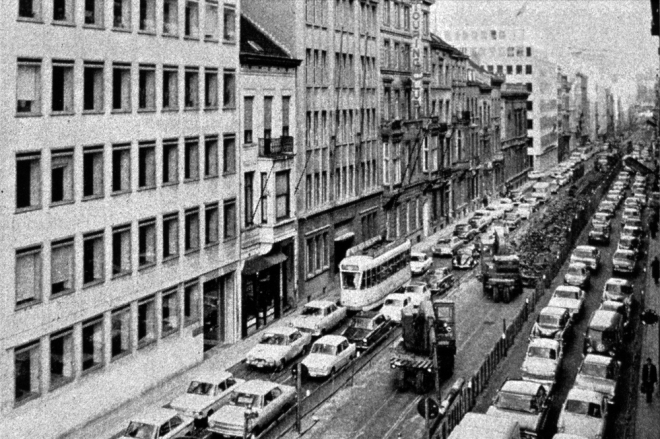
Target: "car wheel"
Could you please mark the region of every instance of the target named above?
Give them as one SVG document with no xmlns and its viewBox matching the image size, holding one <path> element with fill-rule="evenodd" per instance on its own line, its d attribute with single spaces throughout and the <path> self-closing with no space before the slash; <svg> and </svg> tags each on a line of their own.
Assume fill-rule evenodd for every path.
<svg viewBox="0 0 660 439">
<path fill-rule="evenodd" d="M 280 372 L 284 370 L 285 364 L 285 359 L 280 359 L 280 360 L 277 365 L 275 370 L 277 371 L 275 372 Z"/>
</svg>

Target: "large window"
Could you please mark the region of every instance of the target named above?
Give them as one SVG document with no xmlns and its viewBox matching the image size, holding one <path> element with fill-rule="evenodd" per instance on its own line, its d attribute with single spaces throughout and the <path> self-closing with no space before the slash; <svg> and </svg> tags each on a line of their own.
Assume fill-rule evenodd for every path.
<svg viewBox="0 0 660 439">
<path fill-rule="evenodd" d="M 208 110 L 209 109 L 218 109 L 218 73 L 217 69 L 206 67 L 204 75 L 205 79 L 204 84 L 204 108 Z"/>
<path fill-rule="evenodd" d="M 101 366 L 104 360 L 103 327 L 103 317 L 98 317 L 84 322 L 82 326 L 82 372 L 93 370 Z"/>
<path fill-rule="evenodd" d="M 36 20 L 41 20 L 41 0 L 18 0 L 18 16 L 23 19 Z"/>
<path fill-rule="evenodd" d="M 177 211 L 163 216 L 162 227 L 162 237 L 163 241 L 162 245 L 163 251 L 163 260 L 175 258 L 179 255 L 179 216 Z"/>
<path fill-rule="evenodd" d="M 74 379 L 75 373 L 74 340 L 72 327 L 50 335 L 50 390 L 54 389 L 70 382 Z"/>
<path fill-rule="evenodd" d="M 73 170 L 73 150 L 69 149 L 65 150 L 60 150 L 52 151 L 51 156 L 51 204 L 72 202 L 74 198 L 73 193 L 73 183 L 74 179 Z"/>
<path fill-rule="evenodd" d="M 139 0 L 139 31 L 147 33 L 155 33 L 156 25 L 156 0 Z"/>
<path fill-rule="evenodd" d="M 174 36 L 178 35 L 178 4 L 177 0 L 163 0 L 163 34 L 166 35 Z"/>
<path fill-rule="evenodd" d="M 311 276 L 321 272 L 329 267 L 329 249 L 328 245 L 329 243 L 328 239 L 329 235 L 328 232 L 323 232 L 311 237 L 308 237 L 306 241 L 307 263 L 307 276 Z"/>
<path fill-rule="evenodd" d="M 162 334 L 165 336 L 174 332 L 179 328 L 179 318 L 178 295 L 176 290 L 170 290 L 162 294 Z"/>
<path fill-rule="evenodd" d="M 103 62 L 91 62 L 85 61 L 83 72 L 83 110 L 87 112 L 102 112 L 104 109 L 104 87 L 103 66 Z"/>
<path fill-rule="evenodd" d="M 131 225 L 129 224 L 114 227 L 112 231 L 112 276 L 119 276 L 132 272 L 132 255 L 131 251 L 132 247 L 131 240 Z"/>
<path fill-rule="evenodd" d="M 235 108 L 236 104 L 236 75 L 234 71 L 225 70 L 223 80 L 223 107 L 227 109 L 231 108 Z"/>
<path fill-rule="evenodd" d="M 178 68 L 175 66 L 163 66 L 163 89 L 162 100 L 163 98 L 162 106 L 163 110 L 178 110 Z"/>
<path fill-rule="evenodd" d="M 16 90 L 16 112 L 20 114 L 37 115 L 41 113 L 41 60 L 33 59 L 19 58 L 17 65 Z"/>
<path fill-rule="evenodd" d="M 74 5 L 73 0 L 53 0 L 53 21 L 55 22 L 73 24 L 75 17 Z"/>
<path fill-rule="evenodd" d="M 131 315 L 130 306 L 126 306 L 119 309 L 113 310 L 111 316 L 111 359 L 114 360 L 119 358 L 130 352 L 131 346 Z"/>
<path fill-rule="evenodd" d="M 131 28 L 131 0 L 113 0 L 113 26 L 115 29 L 130 30 Z"/>
<path fill-rule="evenodd" d="M 139 268 L 145 268 L 154 265 L 156 262 L 156 234 L 155 219 L 148 219 L 139 222 L 139 247 L 138 251 L 139 255 Z"/>
<path fill-rule="evenodd" d="M 185 140 L 184 169 L 184 179 L 192 181 L 199 179 L 199 139 L 195 137 L 196 138 L 189 138 Z"/>
<path fill-rule="evenodd" d="M 232 239 L 236 237 L 236 200 L 228 200 L 224 202 L 223 209 L 223 226 L 224 238 L 225 240 Z"/>
<path fill-rule="evenodd" d="M 40 345 L 38 341 L 18 347 L 14 349 L 14 385 L 15 403 L 19 404 L 35 398 L 39 396 L 41 392 L 40 353 L 41 355 Z"/>
<path fill-rule="evenodd" d="M 36 208 L 40 207 L 42 203 L 41 198 L 41 153 L 25 153 L 17 154 L 16 161 L 16 209 Z"/>
<path fill-rule="evenodd" d="M 276 219 L 278 220 L 288 218 L 290 215 L 290 194 L 289 175 L 289 171 L 276 172 L 276 188 Z"/>
<path fill-rule="evenodd" d="M 85 25 L 97 27 L 103 27 L 104 23 L 103 21 L 104 15 L 104 0 L 84 0 L 84 21 Z"/>
<path fill-rule="evenodd" d="M 205 140 L 204 163 L 204 175 L 206 178 L 218 176 L 218 137 L 215 135 L 211 136 L 206 136 Z"/>
<path fill-rule="evenodd" d="M 51 83 L 52 97 L 51 108 L 53 113 L 64 114 L 71 114 L 74 110 L 74 61 L 53 60 L 52 67 L 52 78 Z"/>
<path fill-rule="evenodd" d="M 74 260 L 75 255 L 74 248 L 74 241 L 72 237 L 64 240 L 54 241 L 51 245 L 51 296 L 68 293 L 74 290 L 75 275 Z"/>
<path fill-rule="evenodd" d="M 199 234 L 200 229 L 199 214 L 199 208 L 195 208 L 186 210 L 185 215 L 185 251 L 190 252 L 197 251 L 200 245 Z"/>
<path fill-rule="evenodd" d="M 104 277 L 104 240 L 103 231 L 99 231 L 83 235 L 83 284 L 88 285 L 103 281 Z"/>
<path fill-rule="evenodd" d="M 41 246 L 34 246 L 16 251 L 15 268 L 15 280 L 16 306 L 20 306 L 27 305 L 41 301 L 42 293 L 42 289 L 41 285 L 42 279 L 42 259 Z"/>
<path fill-rule="evenodd" d="M 223 140 L 223 173 L 228 174 L 232 174 L 236 172 L 236 155 L 235 135 L 226 135 Z"/>
<path fill-rule="evenodd" d="M 205 211 L 205 245 L 212 245 L 218 243 L 219 239 L 219 211 L 217 203 L 213 203 L 206 206 Z"/>
<path fill-rule="evenodd" d="M 113 63 L 112 84 L 112 110 L 116 112 L 131 112 L 131 68 L 129 63 Z"/>
<path fill-rule="evenodd" d="M 253 107 L 254 97 L 250 96 L 244 98 L 244 121 L 243 119 L 244 127 L 244 144 L 251 144 L 253 141 Z"/>
<path fill-rule="evenodd" d="M 199 109 L 199 69 L 195 67 L 185 67 L 185 94 L 184 105 L 186 109 Z"/>
<path fill-rule="evenodd" d="M 131 163 L 130 144 L 117 144 L 112 146 L 112 188 L 113 194 L 116 194 L 130 192 L 131 188 Z"/>
<path fill-rule="evenodd" d="M 185 7 L 185 18 L 184 35 L 189 38 L 199 38 L 199 6 L 197 1 L 191 0 L 186 0 Z"/>
<path fill-rule="evenodd" d="M 198 322 L 200 318 L 200 291 L 198 282 L 185 283 L 184 290 L 184 322 L 185 326 Z"/>
<path fill-rule="evenodd" d="M 103 162 L 103 146 L 97 147 L 88 147 L 83 150 L 83 197 L 88 198 L 93 198 L 102 197 L 104 193 Z"/>
<path fill-rule="evenodd" d="M 140 142 L 138 153 L 138 187 L 141 189 L 155 188 L 156 184 L 156 167 L 155 146 L 155 142 L 151 141 Z"/>
<path fill-rule="evenodd" d="M 170 184 L 174 184 L 178 183 L 178 139 L 165 139 L 163 142 L 163 166 L 162 173 L 163 185 Z"/>
<path fill-rule="evenodd" d="M 144 111 L 155 111 L 155 65 L 139 65 L 138 88 L 138 109 Z"/>
<path fill-rule="evenodd" d="M 236 13 L 233 8 L 225 7 L 223 17 L 224 15 L 223 24 L 224 24 L 223 39 L 226 42 L 236 42 Z"/>
<path fill-rule="evenodd" d="M 138 302 L 138 316 L 137 335 L 138 349 L 156 340 L 156 324 L 155 303 L 155 299 L 153 296 Z"/>
<path fill-rule="evenodd" d="M 218 5 L 217 0 L 207 0 L 206 3 L 205 16 L 204 35 L 206 40 L 213 41 L 218 41 L 218 28 L 219 24 L 218 9 Z"/>
</svg>

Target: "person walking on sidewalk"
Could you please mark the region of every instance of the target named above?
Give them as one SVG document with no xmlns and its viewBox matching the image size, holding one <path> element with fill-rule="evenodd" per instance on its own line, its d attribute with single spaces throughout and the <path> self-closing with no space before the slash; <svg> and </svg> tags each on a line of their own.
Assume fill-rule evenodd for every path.
<svg viewBox="0 0 660 439">
<path fill-rule="evenodd" d="M 657 286 L 658 286 L 660 275 L 660 261 L 657 255 L 653 260 L 651 264 L 651 273 L 656 285 Z"/>
<path fill-rule="evenodd" d="M 646 402 L 651 403 L 655 384 L 657 381 L 657 371 L 656 367 L 652 362 L 651 358 L 649 357 L 643 367 L 642 372 L 642 392 L 646 394 Z"/>
</svg>

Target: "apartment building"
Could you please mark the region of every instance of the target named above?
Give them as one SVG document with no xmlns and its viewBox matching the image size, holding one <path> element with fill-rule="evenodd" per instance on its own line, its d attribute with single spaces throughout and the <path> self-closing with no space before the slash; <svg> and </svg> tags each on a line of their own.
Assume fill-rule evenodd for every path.
<svg viewBox="0 0 660 439">
<path fill-rule="evenodd" d="M 568 159 L 570 155 L 570 145 L 575 142 L 572 139 L 574 134 L 571 130 L 570 122 L 571 108 L 573 104 L 570 100 L 570 93 L 572 86 L 568 76 L 560 68 L 557 73 L 557 121 L 558 143 L 558 161 L 561 162 Z"/>
<path fill-rule="evenodd" d="M 1 194 L 2 307 L 0 321 L 0 411 L 7 426 L 14 417 L 31 418 L 20 431 L 2 432 L 1 437 L 61 436 L 72 418 L 83 424 L 203 359 L 204 348 L 239 338 L 237 263 L 239 258 L 238 189 L 237 111 L 238 27 L 239 4 L 235 1 L 157 0 L 86 0 L 10 0 L 1 19 L 0 65 L 4 84 L 0 112 L 5 140 L 1 157 L 4 190 Z M 45 420 L 62 418 L 61 426 Z"/>
<path fill-rule="evenodd" d="M 522 186 L 527 180 L 527 172 L 531 169 L 527 155 L 528 140 L 527 133 L 527 111 L 529 92 L 525 84 L 504 83 L 501 90 L 501 148 L 504 160 L 503 175 L 505 192 L 512 191 Z"/>
<path fill-rule="evenodd" d="M 588 121 L 590 120 L 589 107 L 588 84 L 588 76 L 578 71 L 572 84 L 570 97 L 571 107 L 570 128 L 572 133 L 574 133 L 573 137 L 574 141 L 570 148 L 571 150 L 579 146 L 584 146 L 589 138 L 589 125 Z"/>
<path fill-rule="evenodd" d="M 307 300 L 313 296 L 322 296 L 337 284 L 339 263 L 349 248 L 379 234 L 382 227 L 382 216 L 380 212 L 381 176 L 378 171 L 380 160 L 380 145 L 377 125 L 379 110 L 378 88 L 379 44 L 379 22 L 383 2 L 351 0 L 246 0 L 241 4 L 244 14 L 263 28 L 265 32 L 286 49 L 293 58 L 302 60 L 296 80 L 297 105 L 295 119 L 302 128 L 298 135 L 300 147 L 294 158 L 295 177 L 292 181 L 292 192 L 297 204 L 298 235 L 297 284 L 296 296 L 297 300 Z"/>
<path fill-rule="evenodd" d="M 241 337 L 247 336 L 279 317 L 296 302 L 294 297 L 297 238 L 296 203 L 292 197 L 295 181 L 294 156 L 299 151 L 297 123 L 295 118 L 297 105 L 295 97 L 297 67 L 302 62 L 292 58 L 288 51 L 267 35 L 260 25 L 241 14 L 240 25 L 240 66 L 239 85 L 241 124 L 239 140 L 241 175 L 241 258 L 242 262 Z"/>
</svg>

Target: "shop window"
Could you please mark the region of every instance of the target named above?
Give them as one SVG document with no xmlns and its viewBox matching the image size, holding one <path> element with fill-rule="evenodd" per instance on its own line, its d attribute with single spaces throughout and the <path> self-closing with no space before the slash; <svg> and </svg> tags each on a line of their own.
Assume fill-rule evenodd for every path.
<svg viewBox="0 0 660 439">
<path fill-rule="evenodd" d="M 74 200 L 74 191 L 73 184 L 74 178 L 73 169 L 74 159 L 72 150 L 59 150 L 51 152 L 51 204 L 71 202 Z"/>
<path fill-rule="evenodd" d="M 162 106 L 163 110 L 178 110 L 179 105 L 178 102 L 178 68 L 175 66 L 163 66 L 163 89 L 162 100 L 163 98 Z"/>
<path fill-rule="evenodd" d="M 236 200 L 226 200 L 223 205 L 223 219 L 224 225 L 223 229 L 224 235 L 224 239 L 227 240 L 232 239 L 236 237 Z"/>
<path fill-rule="evenodd" d="M 167 139 L 163 141 L 163 166 L 162 173 L 163 185 L 170 184 L 174 184 L 178 183 L 178 139 Z"/>
<path fill-rule="evenodd" d="M 212 245 L 218 243 L 219 239 L 219 211 L 217 202 L 212 204 L 207 205 L 205 209 L 205 243 L 207 246 Z"/>
<path fill-rule="evenodd" d="M 112 231 L 112 276 L 119 276 L 129 274 L 132 270 L 132 255 L 131 251 L 132 247 L 131 238 L 131 224 L 114 227 Z"/>
<path fill-rule="evenodd" d="M 84 322 L 82 326 L 82 371 L 85 372 L 93 370 L 102 366 L 104 359 L 103 350 L 104 352 L 103 339 L 103 321 L 101 316 Z"/>
<path fill-rule="evenodd" d="M 178 0 L 163 0 L 163 35 L 174 36 L 178 35 Z"/>
<path fill-rule="evenodd" d="M 236 13 L 234 9 L 226 7 L 224 10 L 223 19 L 224 28 L 223 35 L 223 40 L 226 42 L 236 42 Z"/>
<path fill-rule="evenodd" d="M 185 211 L 185 252 L 191 252 L 199 250 L 200 243 L 199 238 L 200 223 L 199 220 L 199 208 L 196 208 Z"/>
<path fill-rule="evenodd" d="M 290 194 L 289 175 L 289 171 L 276 172 L 276 188 L 276 220 L 287 219 L 290 215 Z"/>
<path fill-rule="evenodd" d="M 191 67 L 186 67 L 185 72 L 185 109 L 199 109 L 199 69 Z"/>
<path fill-rule="evenodd" d="M 90 233 L 83 236 L 83 284 L 86 285 L 94 284 L 104 280 L 104 242 L 103 231 Z"/>
<path fill-rule="evenodd" d="M 175 213 L 164 215 L 162 224 L 163 254 L 163 260 L 175 258 L 179 255 L 179 225 L 178 212 Z"/>
<path fill-rule="evenodd" d="M 85 62 L 83 72 L 83 110 L 86 112 L 92 112 L 96 113 L 104 111 L 104 88 L 103 67 L 103 63 L 91 62 Z"/>
<path fill-rule="evenodd" d="M 73 328 L 68 328 L 50 336 L 50 388 L 51 390 L 62 386 L 72 381 L 75 376 L 75 366 Z"/>
<path fill-rule="evenodd" d="M 235 72 L 224 70 L 223 93 L 223 107 L 226 109 L 235 108 L 236 104 L 236 77 Z"/>
<path fill-rule="evenodd" d="M 151 65 L 140 65 L 138 79 L 139 80 L 138 87 L 139 98 L 138 101 L 138 109 L 144 111 L 155 111 L 155 66 Z"/>
<path fill-rule="evenodd" d="M 155 33 L 156 25 L 156 0 L 139 0 L 139 30 L 146 33 Z"/>
<path fill-rule="evenodd" d="M 37 208 L 41 207 L 41 153 L 23 153 L 17 154 L 16 161 L 16 209 L 24 209 Z"/>
<path fill-rule="evenodd" d="M 187 0 L 185 4 L 185 20 L 184 35 L 189 38 L 199 38 L 199 9 L 197 1 Z"/>
<path fill-rule="evenodd" d="M 131 315 L 130 306 L 126 306 L 112 311 L 111 318 L 111 361 L 119 358 L 130 352 L 131 348 Z"/>
<path fill-rule="evenodd" d="M 104 0 L 84 0 L 84 21 L 85 25 L 97 27 L 103 27 L 104 5 Z"/>
<path fill-rule="evenodd" d="M 204 171 L 204 175 L 206 178 L 218 176 L 218 140 L 217 136 L 207 136 L 205 139 Z"/>
<path fill-rule="evenodd" d="M 184 163 L 184 179 L 190 181 L 194 181 L 199 179 L 199 138 L 190 138 L 185 140 Z"/>
<path fill-rule="evenodd" d="M 74 248 L 74 241 L 72 237 L 67 239 L 56 241 L 51 244 L 51 296 L 69 293 L 74 290 L 75 275 L 74 260 L 75 255 Z"/>
<path fill-rule="evenodd" d="M 204 76 L 205 76 L 205 102 L 204 100 L 205 109 L 218 109 L 218 73 L 216 69 L 206 68 Z"/>
<path fill-rule="evenodd" d="M 162 293 L 162 333 L 164 337 L 176 331 L 179 327 L 179 318 L 178 295 L 176 290 L 172 291 Z"/>
<path fill-rule="evenodd" d="M 113 63 L 112 90 L 112 110 L 116 112 L 131 112 L 131 68 L 129 63 Z"/>
<path fill-rule="evenodd" d="M 223 140 L 223 174 L 232 174 L 236 172 L 236 164 L 235 137 L 232 135 L 226 135 Z"/>
<path fill-rule="evenodd" d="M 116 29 L 127 30 L 131 30 L 131 0 L 114 0 L 113 5 L 113 27 Z"/>
<path fill-rule="evenodd" d="M 52 112 L 58 114 L 72 114 L 74 110 L 74 66 L 73 61 L 53 61 L 52 70 Z"/>
<path fill-rule="evenodd" d="M 15 268 L 15 279 L 16 307 L 40 302 L 42 297 L 42 290 L 41 286 L 42 278 L 42 271 L 41 246 L 34 246 L 16 251 Z"/>
<path fill-rule="evenodd" d="M 118 144 L 112 146 L 112 190 L 114 194 L 130 192 L 131 188 L 131 163 L 130 144 Z"/>
<path fill-rule="evenodd" d="M 138 313 L 137 336 L 138 348 L 144 347 L 156 340 L 156 326 L 155 303 L 154 296 L 139 302 L 138 305 Z"/>
<path fill-rule="evenodd" d="M 195 282 L 184 285 L 184 323 L 186 326 L 198 322 L 200 318 L 200 294 L 199 283 Z"/>
<path fill-rule="evenodd" d="M 41 0 L 18 0 L 18 17 L 23 18 L 21 19 L 40 20 L 41 18 Z"/>
<path fill-rule="evenodd" d="M 204 31 L 205 39 L 211 41 L 218 41 L 218 5 L 216 0 L 211 1 L 207 0 L 206 4 L 205 15 L 205 22 Z"/>
<path fill-rule="evenodd" d="M 148 142 L 140 142 L 138 153 L 138 187 L 141 189 L 155 188 L 156 184 L 155 144 L 155 142 L 150 141 Z"/>
<path fill-rule="evenodd" d="M 15 404 L 18 405 L 35 398 L 41 394 L 41 390 L 40 343 L 38 341 L 18 347 L 14 349 L 14 386 Z"/>
<path fill-rule="evenodd" d="M 17 64 L 16 91 L 16 111 L 19 114 L 32 115 L 37 115 L 41 113 L 41 60 L 33 59 L 19 58 Z"/>
<path fill-rule="evenodd" d="M 139 222 L 139 240 L 138 259 L 139 268 L 146 268 L 155 264 L 156 262 L 156 236 L 155 219 L 149 219 Z"/>
</svg>

